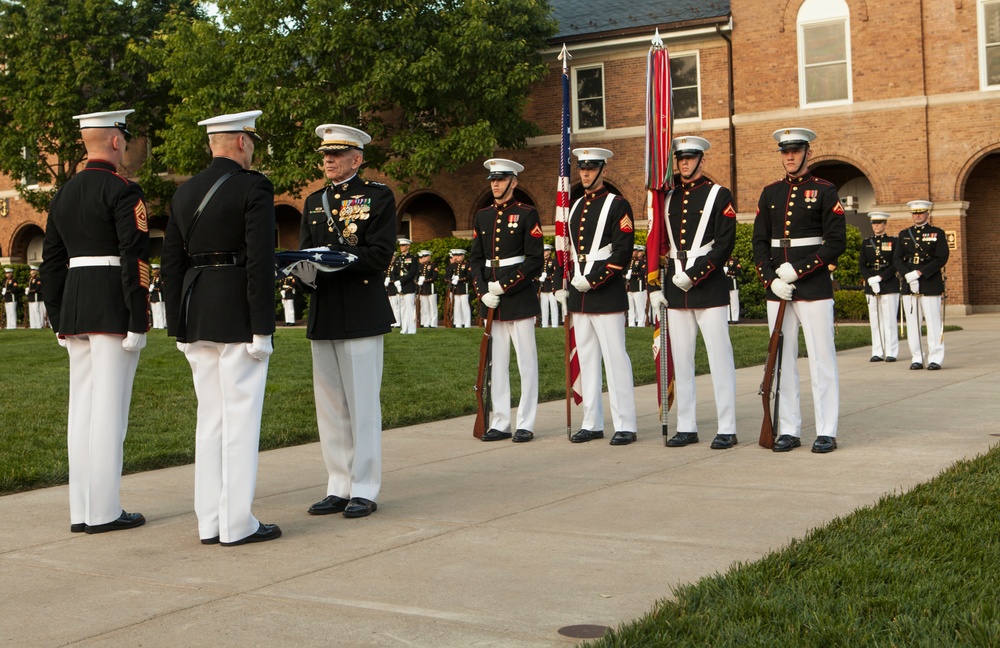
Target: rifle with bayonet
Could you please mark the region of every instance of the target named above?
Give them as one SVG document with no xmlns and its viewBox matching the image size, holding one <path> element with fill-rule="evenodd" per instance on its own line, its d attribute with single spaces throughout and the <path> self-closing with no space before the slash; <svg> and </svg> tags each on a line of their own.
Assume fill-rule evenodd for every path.
<svg viewBox="0 0 1000 648">
<path fill-rule="evenodd" d="M 488 428 L 491 411 L 491 385 L 492 363 L 492 337 L 491 332 L 495 309 L 488 310 L 483 337 L 480 344 L 479 363 L 475 388 L 477 401 L 477 414 L 474 425 L 473 436 L 480 440 Z"/>
<path fill-rule="evenodd" d="M 768 346 L 768 352 L 764 375 L 759 392 L 762 397 L 763 411 L 763 420 L 758 443 L 761 447 L 772 449 L 777 435 L 776 430 L 779 413 L 778 409 L 780 394 L 780 374 L 783 351 L 783 321 L 788 301 L 781 299 Z M 773 417 L 770 401 L 773 386 L 774 404 Z"/>
</svg>

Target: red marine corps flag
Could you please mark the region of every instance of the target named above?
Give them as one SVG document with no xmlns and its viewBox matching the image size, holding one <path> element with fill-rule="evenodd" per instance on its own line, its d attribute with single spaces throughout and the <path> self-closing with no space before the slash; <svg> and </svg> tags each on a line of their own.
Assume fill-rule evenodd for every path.
<svg viewBox="0 0 1000 648">
<path fill-rule="evenodd" d="M 665 196 L 672 187 L 671 147 L 672 143 L 672 94 L 669 55 L 657 30 L 653 38 L 647 61 L 646 122 L 646 172 L 645 177 L 648 194 L 647 216 L 649 221 L 649 230 L 646 245 L 648 284 L 660 288 L 660 264 L 669 251 L 666 233 Z M 674 391 L 674 376 L 665 308 L 661 308 L 660 313 L 656 314 L 658 323 L 654 332 L 653 349 L 656 372 L 662 433 L 665 441 L 668 435 L 667 427 L 668 413 L 673 401 Z"/>
</svg>

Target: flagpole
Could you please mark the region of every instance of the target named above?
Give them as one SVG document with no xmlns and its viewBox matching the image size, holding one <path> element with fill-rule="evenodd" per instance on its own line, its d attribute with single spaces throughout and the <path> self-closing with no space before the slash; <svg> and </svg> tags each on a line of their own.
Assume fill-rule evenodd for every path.
<svg viewBox="0 0 1000 648">
<path fill-rule="evenodd" d="M 568 111 L 569 101 L 569 77 L 568 62 L 571 57 L 564 43 L 558 58 L 562 63 L 562 77 L 563 105 L 561 118 L 560 165 L 556 206 L 556 248 L 557 259 L 562 267 L 562 289 L 566 295 L 568 289 L 567 278 L 569 254 L 569 239 L 568 235 L 569 207 L 569 143 L 570 127 Z M 572 315 L 566 305 L 563 324 L 564 332 L 564 363 L 566 386 L 566 432 L 568 441 L 572 439 L 572 364 L 571 359 L 574 343 L 572 332 Z"/>
</svg>

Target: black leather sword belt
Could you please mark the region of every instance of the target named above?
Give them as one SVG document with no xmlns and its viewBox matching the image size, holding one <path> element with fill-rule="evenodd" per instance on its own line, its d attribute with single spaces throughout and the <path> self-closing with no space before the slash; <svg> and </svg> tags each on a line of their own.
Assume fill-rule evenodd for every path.
<svg viewBox="0 0 1000 648">
<path fill-rule="evenodd" d="M 190 256 L 191 267 L 196 268 L 225 266 L 237 266 L 237 253 L 231 252 L 210 252 L 212 253 L 192 254 Z"/>
</svg>

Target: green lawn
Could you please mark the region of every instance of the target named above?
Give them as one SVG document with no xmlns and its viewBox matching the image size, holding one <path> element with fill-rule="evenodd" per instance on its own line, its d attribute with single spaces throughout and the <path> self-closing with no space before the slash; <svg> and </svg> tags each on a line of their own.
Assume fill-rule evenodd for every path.
<svg viewBox="0 0 1000 648">
<path fill-rule="evenodd" d="M 65 444 L 68 391 L 68 360 L 66 351 L 56 344 L 52 331 L 0 331 L 0 360 L 3 368 L 0 395 L 0 494 L 66 483 L 68 473 Z M 481 328 L 420 330 L 416 336 L 386 335 L 382 400 L 385 429 L 475 413 L 474 387 Z M 125 473 L 129 473 L 193 462 L 196 406 L 189 365 L 163 330 L 151 331 L 140 359 L 132 401 L 129 430 L 125 445 Z M 309 345 L 302 328 L 278 328 L 270 366 L 261 435 L 262 450 L 317 441 L 313 400 Z M 537 329 L 541 400 L 557 400 L 565 396 L 562 329 Z M 763 363 L 768 333 L 763 326 L 743 325 L 730 328 L 737 368 Z M 649 384 L 656 379 L 651 353 L 652 329 L 628 329 L 627 340 L 636 384 Z M 836 339 L 839 350 L 868 344 L 868 327 L 840 325 Z M 704 348 L 698 347 L 697 372 L 708 372 Z M 520 396 L 516 369 L 512 377 L 513 400 Z"/>
</svg>

